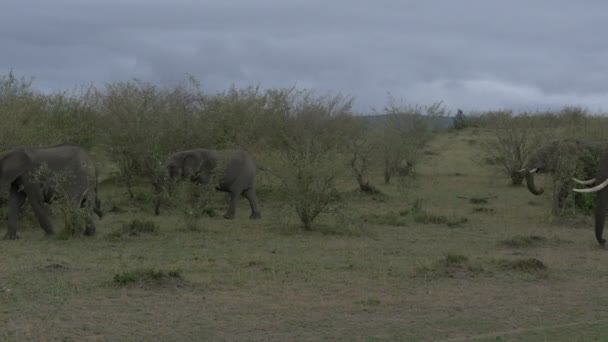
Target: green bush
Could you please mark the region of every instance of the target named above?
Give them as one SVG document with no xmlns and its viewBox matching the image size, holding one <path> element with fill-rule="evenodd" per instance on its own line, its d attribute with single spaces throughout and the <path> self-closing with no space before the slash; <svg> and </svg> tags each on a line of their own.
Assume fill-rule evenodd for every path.
<svg viewBox="0 0 608 342">
<path fill-rule="evenodd" d="M 342 118 L 351 114 L 352 99 L 339 96 L 316 96 L 312 93 L 303 93 L 301 97 L 296 100 L 291 110 L 284 115 L 280 135 L 282 141 L 280 153 L 282 160 L 281 171 L 282 189 L 287 200 L 296 212 L 306 230 L 313 230 L 313 223 L 318 216 L 325 211 L 333 204 L 340 201 L 340 197 L 336 188 L 336 179 L 345 167 L 338 162 L 341 158 L 338 149 L 340 142 L 340 136 L 336 133 Z"/>
</svg>

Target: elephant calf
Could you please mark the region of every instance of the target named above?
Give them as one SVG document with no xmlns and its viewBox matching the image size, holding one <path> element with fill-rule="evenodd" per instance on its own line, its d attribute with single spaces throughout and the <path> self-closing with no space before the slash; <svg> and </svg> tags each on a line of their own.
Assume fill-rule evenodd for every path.
<svg viewBox="0 0 608 342">
<path fill-rule="evenodd" d="M 179 180 L 188 180 L 200 184 L 208 184 L 213 174 L 217 172 L 220 176 L 216 189 L 220 191 L 228 192 L 230 196 L 230 201 L 228 209 L 224 216 L 227 220 L 235 217 L 237 199 L 241 195 L 248 199 L 251 209 L 251 219 L 257 219 L 261 217 L 258 199 L 255 190 L 255 179 L 257 168 L 255 161 L 249 153 L 242 151 L 221 151 L 205 149 L 193 149 L 177 152 L 170 156 L 166 163 L 166 171 L 169 178 L 174 181 Z"/>
<path fill-rule="evenodd" d="M 46 209 L 43 203 L 50 203 L 58 192 L 67 196 L 67 201 L 77 207 L 91 206 L 96 214 L 101 218 L 100 202 L 97 196 L 97 173 L 93 162 L 87 154 L 78 146 L 69 144 L 63 144 L 44 148 L 19 148 L 0 153 L 0 186 L 9 188 L 9 194 L 7 203 L 8 211 L 8 231 L 4 239 L 17 239 L 16 229 L 22 209 L 27 198 L 42 229 L 48 234 L 53 234 L 53 228 Z M 91 217 L 87 217 L 84 231 L 85 235 L 93 235 L 95 231 L 95 226 Z"/>
</svg>

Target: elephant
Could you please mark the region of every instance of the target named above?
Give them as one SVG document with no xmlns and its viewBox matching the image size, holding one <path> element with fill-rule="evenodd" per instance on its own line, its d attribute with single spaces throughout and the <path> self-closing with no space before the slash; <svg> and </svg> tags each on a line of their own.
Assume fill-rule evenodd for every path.
<svg viewBox="0 0 608 342">
<path fill-rule="evenodd" d="M 538 188 L 535 184 L 534 175 L 538 173 L 549 173 L 554 174 L 562 168 L 579 167 L 577 171 L 585 177 L 596 173 L 597 167 L 597 156 L 608 148 L 608 141 L 591 141 L 574 139 L 553 140 L 538 149 L 531 155 L 525 167 L 520 170 L 524 175 L 527 187 L 530 192 L 535 195 L 540 195 L 545 191 L 541 188 Z M 569 190 L 569 185 L 567 181 L 558 185 L 557 194 L 554 198 L 553 207 L 553 212 L 557 213 L 562 206 L 564 201 L 568 194 Z M 577 165 L 570 165 L 573 161 Z"/>
<path fill-rule="evenodd" d="M 606 212 L 608 201 L 608 153 L 604 152 L 600 160 L 598 169 L 593 178 L 584 180 L 573 178 L 574 181 L 582 185 L 594 185 L 589 188 L 574 188 L 573 191 L 580 193 L 597 193 L 595 203 L 595 233 L 596 239 L 601 246 L 605 245 L 606 241 L 603 237 L 603 233 L 605 221 Z"/>
<path fill-rule="evenodd" d="M 54 230 L 45 206 L 53 201 L 55 195 L 62 194 L 67 196 L 67 202 L 77 207 L 90 206 L 98 217 L 102 219 L 101 202 L 97 196 L 97 170 L 91 158 L 79 146 L 71 144 L 61 144 L 48 147 L 36 148 L 20 147 L 0 153 L 0 185 L 4 189 L 8 188 L 8 198 L 7 202 L 8 216 L 8 229 L 5 239 L 13 240 L 18 238 L 16 228 L 27 199 L 41 227 L 45 232 L 47 236 L 53 234 Z M 88 214 L 83 234 L 90 236 L 95 234 L 96 228 L 92 218 Z"/>
<path fill-rule="evenodd" d="M 251 219 L 260 219 L 261 215 L 255 188 L 255 179 L 257 168 L 256 163 L 252 155 L 244 151 L 238 150 L 215 150 L 198 148 L 173 153 L 167 160 L 165 166 L 168 179 L 172 181 L 188 180 L 198 184 L 209 184 L 214 173 L 218 173 L 220 178 L 216 186 L 216 190 L 229 193 L 229 206 L 223 218 L 230 219 L 235 218 L 237 198 L 241 195 L 248 199 L 251 209 Z"/>
</svg>

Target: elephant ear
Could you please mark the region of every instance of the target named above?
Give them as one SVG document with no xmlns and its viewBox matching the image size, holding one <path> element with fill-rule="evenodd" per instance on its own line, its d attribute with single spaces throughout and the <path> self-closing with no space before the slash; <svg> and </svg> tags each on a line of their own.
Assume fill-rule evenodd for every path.
<svg viewBox="0 0 608 342">
<path fill-rule="evenodd" d="M 19 149 L 8 153 L 0 159 L 0 183 L 3 185 L 10 184 L 27 171 L 33 166 L 33 161 L 24 149 Z"/>
</svg>

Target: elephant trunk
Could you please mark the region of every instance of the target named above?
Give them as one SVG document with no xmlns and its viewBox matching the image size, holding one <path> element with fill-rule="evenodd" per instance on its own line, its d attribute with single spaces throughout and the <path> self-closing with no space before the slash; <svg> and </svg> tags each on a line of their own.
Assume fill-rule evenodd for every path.
<svg viewBox="0 0 608 342">
<path fill-rule="evenodd" d="M 596 197 L 595 220 L 595 233 L 597 241 L 603 246 L 605 245 L 606 241 L 603 237 L 604 223 L 606 212 L 606 207 L 608 203 L 608 189 L 602 189 L 597 193 Z"/>
<path fill-rule="evenodd" d="M 528 190 L 533 194 L 536 195 L 540 195 L 545 191 L 542 189 L 538 189 L 535 184 L 534 177 L 534 173 L 527 171 L 525 173 L 525 177 L 527 185 Z"/>
</svg>

